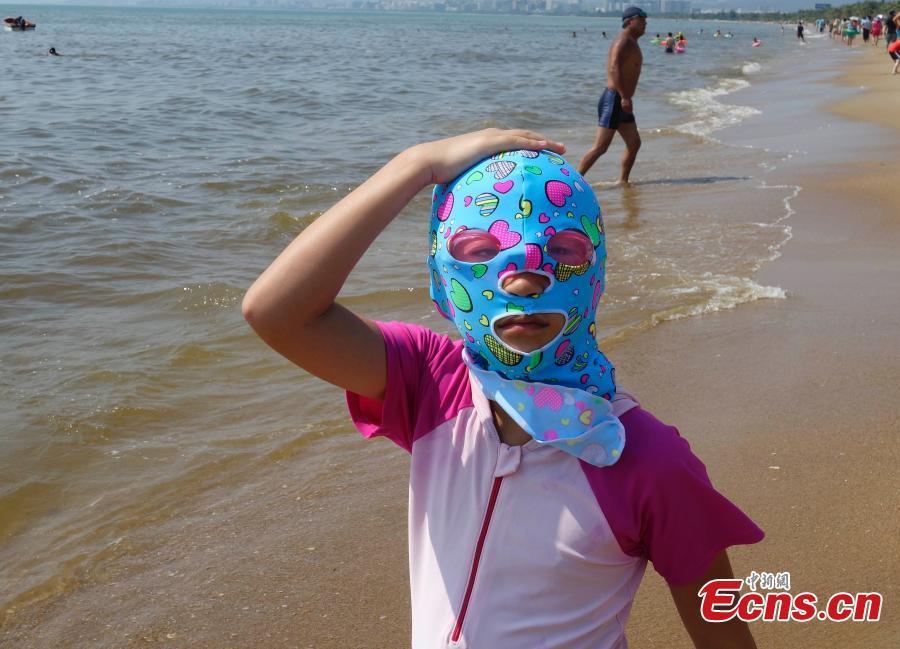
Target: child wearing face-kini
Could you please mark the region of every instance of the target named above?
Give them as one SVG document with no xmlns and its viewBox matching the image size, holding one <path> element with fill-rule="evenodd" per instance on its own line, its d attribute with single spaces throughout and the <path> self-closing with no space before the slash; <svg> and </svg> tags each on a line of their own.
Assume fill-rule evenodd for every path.
<svg viewBox="0 0 900 649">
<path fill-rule="evenodd" d="M 408 148 L 307 228 L 256 281 L 244 299 L 244 316 L 267 343 L 305 370 L 346 389 L 351 418 L 364 437 L 385 436 L 410 453 L 409 555 L 412 598 L 412 647 L 520 648 L 537 646 L 599 649 L 625 646 L 624 625 L 648 560 L 668 582 L 687 630 L 700 646 L 754 647 L 752 636 L 744 622 L 703 623 L 697 590 L 709 579 L 732 576 L 725 548 L 761 541 L 763 531 L 712 486 L 703 465 L 674 427 L 661 423 L 615 382 L 615 369 L 596 344 L 594 315 L 604 289 L 605 233 L 599 206 L 590 186 L 562 156 L 565 147 L 531 132 L 492 129 Z M 435 308 L 456 325 L 459 340 L 408 323 L 368 321 L 333 302 L 348 274 L 379 233 L 420 190 L 435 183 L 429 229 L 428 274 Z"/>
</svg>

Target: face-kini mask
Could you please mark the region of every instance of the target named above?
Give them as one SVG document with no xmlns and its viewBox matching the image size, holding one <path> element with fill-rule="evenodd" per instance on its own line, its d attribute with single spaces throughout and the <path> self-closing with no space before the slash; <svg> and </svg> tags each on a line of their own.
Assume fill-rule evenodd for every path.
<svg viewBox="0 0 900 649">
<path fill-rule="evenodd" d="M 561 157 L 549 151 L 521 151 L 501 152 L 474 165 L 449 184 L 435 186 L 430 227 L 430 253 L 431 297 L 440 314 L 454 322 L 464 339 L 464 361 L 486 397 L 501 406 L 535 441 L 557 447 L 599 467 L 615 463 L 625 443 L 623 425 L 612 415 L 610 402 L 615 394 L 614 368 L 596 345 L 594 314 L 604 289 L 605 237 L 600 207 L 587 182 Z M 531 351 L 516 349 L 502 340 L 495 326 L 508 315 L 559 314 L 566 320 L 558 334 L 545 346 Z M 511 275 L 527 272 L 545 277 L 550 283 L 543 292 L 521 296 L 504 291 L 503 282 Z"/>
</svg>

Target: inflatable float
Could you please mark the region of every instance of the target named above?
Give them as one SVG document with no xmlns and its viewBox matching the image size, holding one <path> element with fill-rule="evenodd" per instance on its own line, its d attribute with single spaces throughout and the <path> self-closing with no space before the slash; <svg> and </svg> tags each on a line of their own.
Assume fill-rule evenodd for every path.
<svg viewBox="0 0 900 649">
<path fill-rule="evenodd" d="M 20 31 L 33 30 L 36 28 L 36 24 L 20 17 L 16 18 L 6 17 L 3 22 L 4 29 L 7 31 Z"/>
</svg>

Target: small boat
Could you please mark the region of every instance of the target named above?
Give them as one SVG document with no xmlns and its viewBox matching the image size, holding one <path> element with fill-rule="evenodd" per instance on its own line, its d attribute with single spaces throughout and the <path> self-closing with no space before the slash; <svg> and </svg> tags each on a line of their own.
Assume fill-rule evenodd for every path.
<svg viewBox="0 0 900 649">
<path fill-rule="evenodd" d="M 20 31 L 33 30 L 36 28 L 36 24 L 20 17 L 16 18 L 8 17 L 3 20 L 5 31 Z"/>
</svg>

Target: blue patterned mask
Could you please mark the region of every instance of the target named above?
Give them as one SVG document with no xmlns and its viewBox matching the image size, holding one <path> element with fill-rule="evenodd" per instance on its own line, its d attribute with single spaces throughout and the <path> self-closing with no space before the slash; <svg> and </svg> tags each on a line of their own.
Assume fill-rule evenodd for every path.
<svg viewBox="0 0 900 649">
<path fill-rule="evenodd" d="M 599 204 L 586 181 L 561 157 L 549 151 L 523 151 L 501 152 L 474 165 L 449 184 L 435 186 L 430 229 L 431 247 L 428 261 L 431 277 L 431 297 L 440 314 L 453 321 L 463 338 L 472 366 L 496 373 L 501 379 L 570 387 L 610 401 L 615 393 L 614 368 L 597 347 L 595 336 L 595 312 L 604 288 L 605 262 L 605 236 Z M 542 348 L 531 351 L 513 349 L 496 334 L 495 323 L 508 315 L 563 314 L 566 322 L 557 336 Z M 508 275 L 526 271 L 547 277 L 550 283 L 543 293 L 522 297 L 504 291 L 501 284 Z M 562 437 L 582 435 L 585 430 L 574 425 L 557 431 Z M 537 439 L 540 433 L 522 426 Z"/>
<path fill-rule="evenodd" d="M 611 399 L 615 390 L 612 365 L 599 350 L 595 339 L 595 311 L 604 288 L 605 260 L 605 237 L 599 204 L 588 184 L 564 159 L 550 152 L 515 151 L 498 154 L 476 164 L 451 183 L 435 187 L 430 232 L 432 249 L 428 261 L 431 272 L 431 297 L 440 313 L 455 323 L 475 364 L 499 373 L 506 378 L 566 385 Z M 511 348 L 500 339 L 494 328 L 496 321 L 511 314 L 562 313 L 567 321 L 557 337 L 541 349 L 528 352 Z M 500 284 L 507 274 L 524 271 L 546 276 L 551 285 L 541 294 L 524 298 L 504 292 Z M 489 260 L 458 254 L 474 261 L 458 260 L 450 253 L 457 238 L 480 235 L 497 248 Z M 570 254 L 579 239 L 590 241 L 590 258 L 581 263 L 582 256 Z"/>
</svg>

